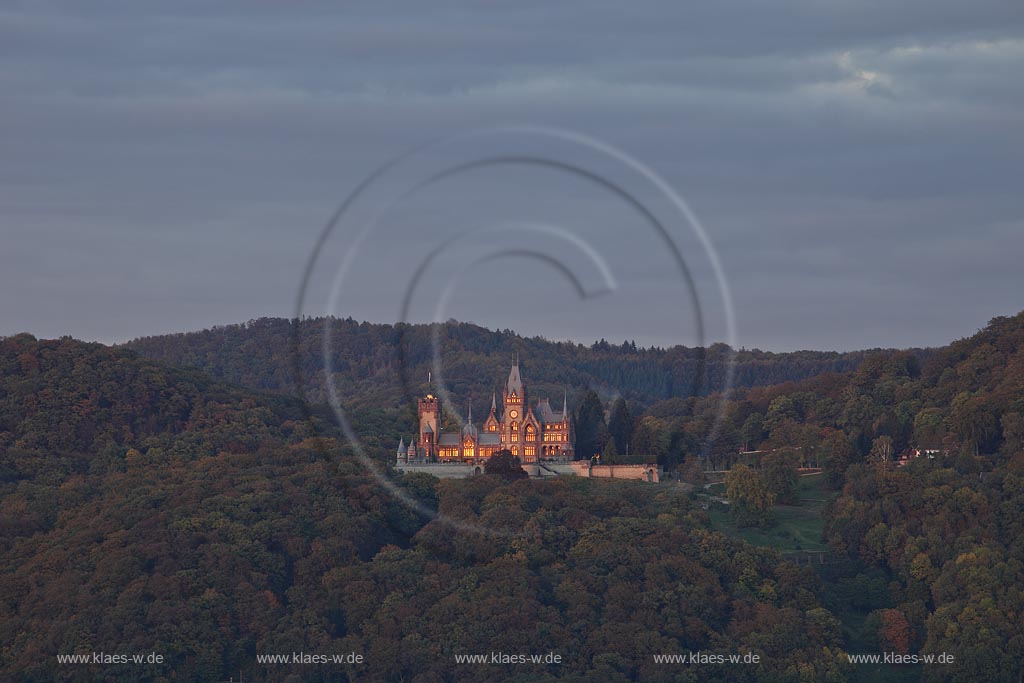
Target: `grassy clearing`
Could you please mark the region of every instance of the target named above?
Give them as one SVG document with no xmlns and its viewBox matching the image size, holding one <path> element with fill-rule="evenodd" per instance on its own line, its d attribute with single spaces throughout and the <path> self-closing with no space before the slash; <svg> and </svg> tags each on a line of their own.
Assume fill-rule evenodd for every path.
<svg viewBox="0 0 1024 683">
<path fill-rule="evenodd" d="M 769 529 L 739 528 L 734 524 L 728 511 L 715 506 L 709 511 L 713 529 L 741 539 L 753 545 L 772 547 L 784 552 L 802 550 L 826 550 L 827 546 L 821 539 L 823 524 L 822 512 L 829 494 L 824 488 L 824 478 L 819 474 L 800 477 L 798 485 L 798 505 L 777 505 L 772 508 L 776 523 Z M 714 495 L 722 495 L 718 485 L 713 485 L 708 491 Z"/>
</svg>

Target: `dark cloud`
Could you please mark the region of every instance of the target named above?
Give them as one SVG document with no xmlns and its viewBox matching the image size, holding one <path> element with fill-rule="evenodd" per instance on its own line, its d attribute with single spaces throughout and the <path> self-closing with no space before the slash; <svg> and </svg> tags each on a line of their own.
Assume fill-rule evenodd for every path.
<svg viewBox="0 0 1024 683">
<path fill-rule="evenodd" d="M 662 175 L 692 203 L 718 250 L 735 299 L 740 344 L 780 349 L 938 344 L 970 332 L 992 316 L 1022 309 L 1024 221 L 1021 199 L 1024 8 L 1019 2 L 791 2 L 645 3 L 625 10 L 621 3 L 346 3 L 342 4 L 105 2 L 8 4 L 0 13 L 0 222 L 4 237 L 0 274 L 1 335 L 20 331 L 111 340 L 292 312 L 303 265 L 322 225 L 346 193 L 378 165 L 426 141 L 479 126 L 533 122 L 581 131 L 623 149 Z M 621 291 L 599 301 L 577 303 L 557 274 L 538 263 L 467 271 L 479 284 L 451 298 L 451 316 L 553 337 L 631 337 L 653 343 L 693 342 L 692 313 L 636 217 L 593 188 L 549 175 L 483 175 L 449 184 L 400 211 L 360 260 L 365 287 L 349 315 L 391 321 L 416 260 L 441 238 L 500 220 L 546 221 L 570 227 L 602 250 L 621 274 Z M 710 334 L 722 334 L 719 301 L 709 294 Z M 706 262 L 695 265 L 700 292 L 715 290 Z"/>
</svg>

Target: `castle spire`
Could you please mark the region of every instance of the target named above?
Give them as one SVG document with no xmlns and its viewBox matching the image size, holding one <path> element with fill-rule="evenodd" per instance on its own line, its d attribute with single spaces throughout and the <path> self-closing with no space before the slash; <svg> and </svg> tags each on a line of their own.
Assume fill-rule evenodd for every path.
<svg viewBox="0 0 1024 683">
<path fill-rule="evenodd" d="M 473 423 L 472 412 L 472 401 L 470 401 L 468 408 L 468 418 L 463 428 L 463 436 L 467 435 L 476 438 L 477 434 L 477 429 Z"/>
<path fill-rule="evenodd" d="M 506 385 L 506 389 L 509 393 L 514 392 L 521 397 L 523 396 L 523 386 L 518 363 L 518 358 L 514 356 L 513 362 Z"/>
<path fill-rule="evenodd" d="M 567 390 L 564 390 L 563 405 L 563 420 L 567 420 L 568 416 L 567 405 Z"/>
<path fill-rule="evenodd" d="M 496 392 L 492 390 L 492 397 L 491 414 L 494 414 L 496 411 Z"/>
</svg>

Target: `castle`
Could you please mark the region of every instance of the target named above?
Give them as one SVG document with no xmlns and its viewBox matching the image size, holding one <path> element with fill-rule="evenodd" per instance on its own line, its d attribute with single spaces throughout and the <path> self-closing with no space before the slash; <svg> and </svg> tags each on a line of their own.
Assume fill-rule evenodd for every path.
<svg viewBox="0 0 1024 683">
<path fill-rule="evenodd" d="M 481 464 L 496 452 L 506 448 L 524 463 L 533 463 L 543 460 L 571 460 L 573 456 L 573 444 L 571 418 L 567 408 L 567 400 L 564 395 L 561 412 L 553 412 L 548 399 L 540 399 L 530 406 L 517 357 L 514 361 L 504 388 L 501 415 L 498 416 L 496 397 L 493 393 L 490 413 L 479 430 L 473 423 L 472 406 L 461 432 L 445 432 L 441 426 L 440 400 L 431 393 L 418 400 L 419 435 L 406 446 L 403 438 L 398 446 L 397 463 L 443 462 Z"/>
</svg>

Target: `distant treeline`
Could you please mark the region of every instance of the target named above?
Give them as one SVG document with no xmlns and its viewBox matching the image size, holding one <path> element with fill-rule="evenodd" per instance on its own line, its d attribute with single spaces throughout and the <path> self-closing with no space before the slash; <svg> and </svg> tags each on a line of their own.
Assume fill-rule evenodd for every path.
<svg viewBox="0 0 1024 683">
<path fill-rule="evenodd" d="M 675 397 L 704 396 L 724 388 L 731 358 L 734 367 L 733 386 L 742 387 L 771 385 L 853 370 L 878 350 L 847 352 L 798 351 L 785 354 L 743 349 L 734 354 L 724 343 L 702 348 L 643 348 L 628 340 L 617 344 L 602 340 L 589 346 L 518 335 L 509 330 L 492 331 L 473 324 L 454 322 L 436 325 L 374 324 L 346 319 L 307 319 L 300 321 L 266 317 L 243 324 L 218 327 L 204 331 L 140 338 L 125 345 L 146 357 L 181 366 L 197 368 L 214 377 L 249 388 L 294 394 L 298 369 L 306 399 L 314 403 L 327 402 L 326 380 L 332 377 L 342 403 L 353 408 L 395 408 L 425 390 L 433 362 L 434 334 L 438 337 L 444 384 L 462 404 L 471 399 L 479 412 L 488 408 L 492 391 L 500 391 L 514 351 L 519 354 L 525 379 L 533 396 L 560 399 L 564 389 L 572 396 L 590 388 L 606 399 L 621 396 L 644 405 Z M 323 348 L 324 327 L 331 327 L 330 355 L 325 359 Z M 914 354 L 924 358 L 930 352 L 915 349 Z"/>
</svg>

